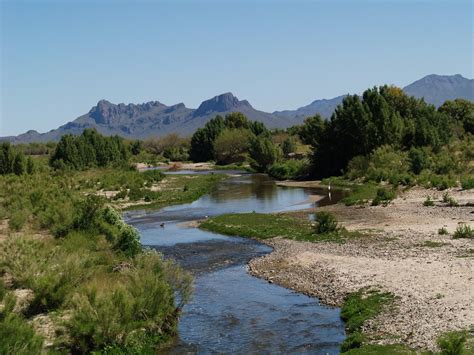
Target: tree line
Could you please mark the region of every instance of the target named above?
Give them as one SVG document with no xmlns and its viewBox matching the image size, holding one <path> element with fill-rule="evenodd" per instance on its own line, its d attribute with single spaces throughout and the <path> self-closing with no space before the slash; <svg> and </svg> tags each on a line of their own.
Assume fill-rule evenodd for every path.
<svg viewBox="0 0 474 355">
<path fill-rule="evenodd" d="M 105 137 L 93 129 L 85 129 L 81 135 L 77 136 L 69 134 L 62 136 L 50 158 L 50 164 L 53 168 L 60 169 L 68 168 L 78 170 L 95 167 L 104 167 L 112 165 L 120 165 L 128 162 L 129 153 L 123 139 L 118 136 Z"/>
</svg>

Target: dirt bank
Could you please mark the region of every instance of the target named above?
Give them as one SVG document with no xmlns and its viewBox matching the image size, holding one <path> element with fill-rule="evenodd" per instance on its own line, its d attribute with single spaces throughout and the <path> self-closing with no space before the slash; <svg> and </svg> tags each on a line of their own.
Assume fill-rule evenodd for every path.
<svg viewBox="0 0 474 355">
<path fill-rule="evenodd" d="M 442 192 L 415 188 L 406 192 L 386 207 L 353 206 L 335 205 L 324 208 L 336 214 L 343 225 L 350 230 L 361 230 L 369 235 L 343 244 L 299 242 L 275 238 L 267 242 L 276 250 L 267 256 L 252 260 L 249 265 L 250 271 L 253 275 L 265 278 L 283 286 L 318 297 L 325 303 L 331 305 L 341 305 L 346 294 L 362 287 L 372 287 L 391 292 L 398 296 L 395 307 L 385 312 L 365 326 L 368 333 L 378 343 L 402 342 L 416 348 L 435 349 L 437 336 L 446 331 L 469 328 L 474 322 L 474 240 L 452 238 L 452 234 L 461 222 L 474 227 L 474 192 L 453 190 L 448 193 L 462 206 L 458 207 L 448 207 L 442 201 Z M 424 207 L 423 202 L 428 194 L 435 200 L 435 207 Z M 309 211 L 294 213 L 296 217 L 306 218 Z M 444 227 L 450 235 L 438 235 L 438 229 Z"/>
</svg>

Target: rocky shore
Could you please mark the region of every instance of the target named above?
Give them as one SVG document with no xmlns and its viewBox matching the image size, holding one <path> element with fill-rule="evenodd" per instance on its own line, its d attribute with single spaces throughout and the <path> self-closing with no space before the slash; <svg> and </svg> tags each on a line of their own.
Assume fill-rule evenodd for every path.
<svg viewBox="0 0 474 355">
<path fill-rule="evenodd" d="M 386 207 L 353 206 L 349 207 L 339 204 L 323 208 L 334 213 L 347 229 L 363 231 L 365 236 L 341 244 L 325 242 L 320 243 L 300 242 L 278 238 L 265 241 L 275 249 L 271 254 L 252 260 L 248 266 L 251 274 L 291 289 L 318 297 L 322 303 L 333 306 L 340 306 L 347 294 L 365 287 L 391 292 L 396 296 L 395 306 L 387 309 L 375 319 L 365 324 L 365 330 L 374 343 L 403 343 L 418 349 L 436 349 L 436 338 L 445 331 L 469 329 L 474 323 L 474 239 L 453 239 L 453 234 L 460 223 L 474 227 L 474 191 L 449 190 L 448 194 L 459 203 L 459 207 L 450 207 L 441 201 L 444 192 L 414 188 L 404 193 Z M 423 202 L 429 194 L 435 202 L 435 206 L 425 207 Z M 299 218 L 306 218 L 314 209 L 292 214 Z M 449 234 L 438 234 L 439 228 L 445 228 Z"/>
</svg>

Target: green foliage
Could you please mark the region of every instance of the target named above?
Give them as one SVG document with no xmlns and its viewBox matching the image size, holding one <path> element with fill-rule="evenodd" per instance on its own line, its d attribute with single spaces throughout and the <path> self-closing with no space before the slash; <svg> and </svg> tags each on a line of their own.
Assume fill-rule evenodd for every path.
<svg viewBox="0 0 474 355">
<path fill-rule="evenodd" d="M 219 115 L 207 122 L 203 128 L 199 128 L 192 136 L 189 154 L 190 159 L 195 162 L 209 161 L 214 159 L 223 164 L 227 161 L 232 162 L 237 162 L 242 161 L 245 156 L 241 155 L 247 151 L 249 143 L 251 137 L 256 136 L 270 138 L 270 133 L 264 125 L 260 122 L 250 121 L 240 112 L 233 112 L 226 115 L 225 119 Z M 239 146 L 235 135 L 240 133 L 243 134 L 241 143 Z M 236 150 L 237 157 L 233 158 L 230 154 L 231 150 Z M 220 142 L 216 142 L 220 136 Z M 230 135 L 229 131 L 234 133 Z"/>
<path fill-rule="evenodd" d="M 341 317 L 346 323 L 346 328 L 348 336 L 341 346 L 341 351 L 347 351 L 353 348 L 359 348 L 364 343 L 365 337 L 362 332 L 362 326 L 366 321 L 375 317 L 382 311 L 385 306 L 389 304 L 394 300 L 394 296 L 389 293 L 382 293 L 378 291 L 367 291 L 363 289 L 348 295 L 341 309 Z"/>
<path fill-rule="evenodd" d="M 466 176 L 461 177 L 461 185 L 463 190 L 467 190 L 472 189 L 474 188 L 474 176 L 470 175 Z"/>
<path fill-rule="evenodd" d="M 410 166 L 411 171 L 415 174 L 420 174 L 424 169 L 429 169 L 433 166 L 433 162 L 431 156 L 431 154 L 428 147 L 413 147 L 409 150 L 408 155 Z"/>
<path fill-rule="evenodd" d="M 385 188 L 378 188 L 377 191 L 376 196 L 372 201 L 372 206 L 377 206 L 381 204 L 382 204 L 386 205 L 396 197 L 396 193 L 394 190 L 390 190 Z"/>
<path fill-rule="evenodd" d="M 313 117 L 306 118 L 304 125 L 300 127 L 299 132 L 299 136 L 302 142 L 306 144 L 311 145 L 315 151 L 319 150 L 320 143 L 326 130 L 326 120 L 322 118 L 319 114 L 318 114 Z"/>
<path fill-rule="evenodd" d="M 172 161 L 184 161 L 188 160 L 189 157 L 187 149 L 184 147 L 168 147 L 164 149 L 163 154 L 164 157 Z"/>
<path fill-rule="evenodd" d="M 434 106 L 428 105 L 423 101 L 407 96 L 398 88 L 385 86 L 377 88 L 369 89 L 364 92 L 361 98 L 356 95 L 345 97 L 341 105 L 337 107 L 329 122 L 324 125 L 318 125 L 311 136 L 318 137 L 314 142 L 302 137 L 303 141 L 308 141 L 313 147 L 312 168 L 313 176 L 322 177 L 341 174 L 346 168 L 349 161 L 356 156 L 367 156 L 375 149 L 384 145 L 390 145 L 407 149 L 412 147 L 429 146 L 438 149 L 449 140 L 451 132 L 449 128 L 449 116 L 436 110 Z M 302 131 L 311 130 L 312 122 L 308 122 Z"/>
<path fill-rule="evenodd" d="M 8 142 L 3 142 L 0 146 L 0 175 L 12 174 L 21 175 L 26 172 L 26 161 L 23 152 L 16 149 Z"/>
<path fill-rule="evenodd" d="M 274 164 L 268 169 L 268 173 L 270 176 L 279 180 L 300 179 L 308 175 L 308 162 L 304 160 L 286 160 L 288 161 L 278 162 Z"/>
<path fill-rule="evenodd" d="M 43 339 L 39 336 L 35 334 L 34 330 L 21 315 L 13 312 L 13 310 L 15 303 L 15 298 L 9 294 L 6 296 L 4 308 L 0 312 L 0 354 L 37 354 L 41 353 L 43 343 Z"/>
<path fill-rule="evenodd" d="M 225 128 L 225 123 L 223 118 L 219 115 L 207 122 L 203 128 L 199 128 L 193 135 L 191 139 L 190 155 L 190 159 L 196 162 L 206 161 L 214 159 L 214 142 L 215 140 Z"/>
<path fill-rule="evenodd" d="M 431 207 L 434 206 L 434 202 L 430 196 L 427 196 L 424 202 L 423 201 L 423 206 L 427 207 Z"/>
<path fill-rule="evenodd" d="M 62 136 L 53 153 L 50 159 L 50 165 L 56 169 L 62 169 L 66 168 L 80 170 L 95 167 L 105 167 L 111 165 L 122 165 L 128 160 L 128 153 L 125 145 L 122 139 L 117 136 L 109 137 L 105 137 L 99 134 L 96 130 L 86 128 L 80 136 L 66 135 Z"/>
<path fill-rule="evenodd" d="M 251 159 L 251 167 L 258 172 L 265 172 L 277 161 L 278 157 L 278 152 L 277 148 L 269 138 L 263 137 L 256 137 L 251 139 L 249 151 L 249 155 Z"/>
<path fill-rule="evenodd" d="M 214 145 L 215 158 L 217 163 L 223 165 L 244 161 L 250 145 L 253 135 L 250 130 L 243 128 L 225 128 L 215 140 Z"/>
<path fill-rule="evenodd" d="M 389 181 L 392 176 L 397 175 L 403 175 L 408 173 L 408 159 L 406 153 L 395 149 L 391 146 L 381 146 L 373 151 L 369 159 L 369 165 L 365 175 L 367 180 L 379 182 L 382 181 Z"/>
<path fill-rule="evenodd" d="M 139 140 L 134 140 L 136 141 L 131 142 L 129 146 L 130 151 L 132 155 L 139 155 L 143 149 L 143 142 Z"/>
<path fill-rule="evenodd" d="M 467 238 L 468 239 L 474 239 L 474 231 L 469 225 L 465 224 L 460 224 L 456 229 L 453 235 L 453 239 Z"/>
<path fill-rule="evenodd" d="M 445 235 L 449 234 L 447 229 L 443 227 L 439 229 L 438 230 L 438 234 L 441 235 Z"/>
<path fill-rule="evenodd" d="M 338 231 L 339 227 L 335 216 L 329 212 L 323 211 L 322 212 L 318 212 L 316 215 L 316 220 L 317 222 L 315 228 L 315 233 L 318 234 L 324 234 L 336 232 Z"/>
<path fill-rule="evenodd" d="M 351 191 L 349 195 L 341 200 L 346 206 L 358 205 L 367 203 L 368 201 L 376 198 L 378 188 L 378 184 L 372 182 L 368 182 L 363 184 L 350 184 L 346 186 L 350 187 Z"/>
<path fill-rule="evenodd" d="M 288 156 L 290 153 L 294 153 L 296 150 L 296 143 L 293 137 L 289 136 L 288 138 L 284 140 L 281 147 L 283 152 L 284 156 Z"/>
<path fill-rule="evenodd" d="M 466 341 L 466 336 L 465 332 L 452 331 L 454 332 L 449 332 L 443 335 L 438 338 L 437 343 L 440 349 L 442 355 L 460 355 L 464 354 L 464 345 Z"/>
<path fill-rule="evenodd" d="M 446 114 L 452 118 L 455 122 L 459 122 L 463 127 L 465 131 L 469 133 L 474 134 L 474 103 L 468 100 L 460 99 L 456 99 L 452 101 L 447 101 L 439 107 L 438 111 Z"/>
<path fill-rule="evenodd" d="M 140 255 L 133 260 L 133 264 L 122 272 L 121 282 L 116 282 L 106 289 L 87 288 L 82 292 L 75 295 L 71 301 L 72 309 L 72 315 L 66 326 L 71 335 L 73 349 L 82 353 L 110 347 L 133 353 L 143 351 L 145 347 L 166 341 L 172 335 L 176 333 L 176 328 L 181 302 L 176 305 L 175 296 L 185 302 L 190 298 L 191 287 L 190 277 L 183 273 L 170 262 L 164 262 L 158 254 L 151 251 Z M 149 344 L 150 337 L 154 344 Z"/>
<path fill-rule="evenodd" d="M 451 196 L 447 192 L 443 194 L 443 202 L 447 204 L 447 205 L 451 207 L 455 207 L 459 206 L 458 202 Z"/>
</svg>

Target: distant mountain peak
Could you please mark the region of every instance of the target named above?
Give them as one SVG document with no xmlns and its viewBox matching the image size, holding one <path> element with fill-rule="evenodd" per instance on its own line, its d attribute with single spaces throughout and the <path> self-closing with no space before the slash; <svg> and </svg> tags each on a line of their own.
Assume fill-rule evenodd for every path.
<svg viewBox="0 0 474 355">
<path fill-rule="evenodd" d="M 462 98 L 474 101 L 474 80 L 463 77 L 461 74 L 449 75 L 444 75 L 430 74 L 410 84 L 403 89 L 406 94 L 419 98 L 423 98 L 427 102 L 439 106 L 447 100 L 452 100 L 458 98 Z"/>
<path fill-rule="evenodd" d="M 192 114 L 196 117 L 199 116 L 203 116 L 207 115 L 212 112 L 223 112 L 234 111 L 238 109 L 249 108 L 253 108 L 247 100 L 243 100 L 241 101 L 230 92 L 227 92 L 220 95 L 218 95 L 208 100 L 202 102 L 198 109 Z"/>
</svg>

